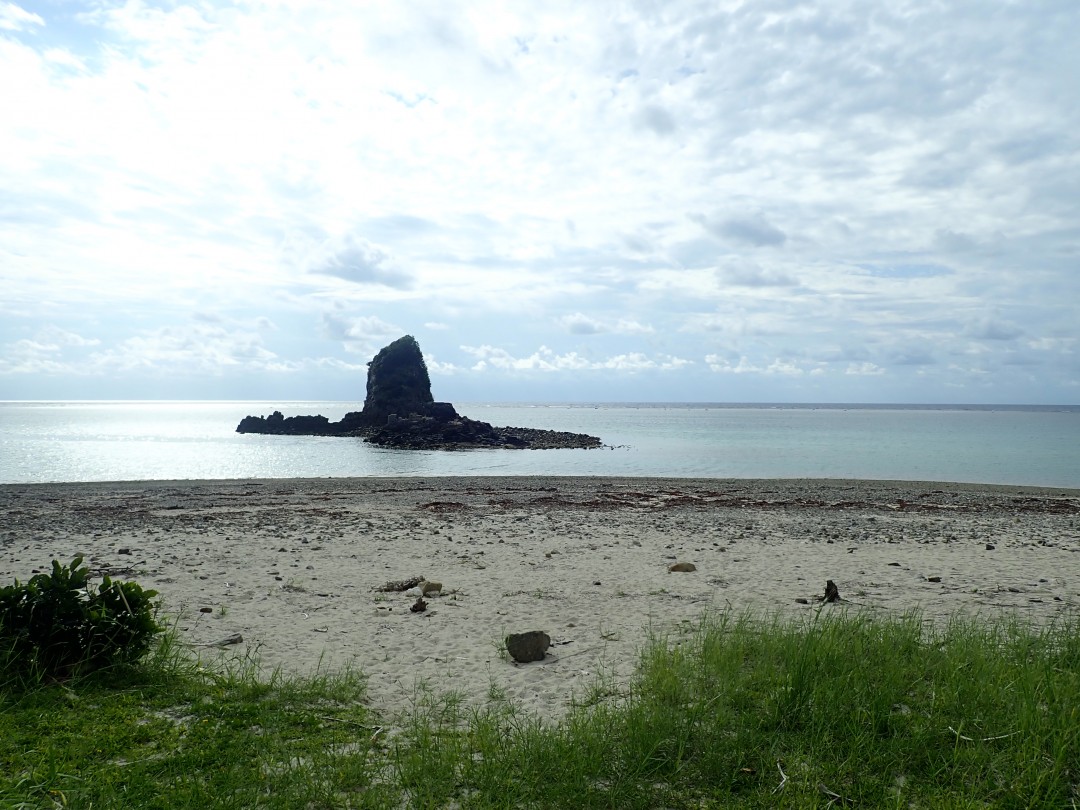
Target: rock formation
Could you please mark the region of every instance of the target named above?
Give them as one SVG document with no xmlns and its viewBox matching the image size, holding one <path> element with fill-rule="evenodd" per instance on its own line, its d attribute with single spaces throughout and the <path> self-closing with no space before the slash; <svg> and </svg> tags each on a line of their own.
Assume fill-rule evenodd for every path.
<svg viewBox="0 0 1080 810">
<path fill-rule="evenodd" d="M 419 345 L 412 336 L 404 336 L 382 349 L 369 364 L 365 402 L 361 411 L 348 413 L 337 423 L 323 416 L 299 416 L 285 417 L 277 410 L 268 417 L 246 416 L 238 426 L 236 432 L 281 435 L 316 435 L 355 436 L 384 447 L 433 450 L 495 448 L 524 449 L 593 448 L 602 446 L 599 438 L 588 435 L 528 428 L 498 427 L 459 415 L 451 403 L 435 402 L 431 392 L 430 379 Z"/>
<path fill-rule="evenodd" d="M 418 342 L 411 336 L 404 336 L 379 351 L 369 364 L 365 402 L 360 416 L 365 423 L 376 426 L 385 424 L 392 414 L 401 417 L 414 414 L 426 414 L 433 400 L 429 375 Z"/>
<path fill-rule="evenodd" d="M 506 648 L 513 660 L 519 663 L 526 663 L 543 660 L 546 655 L 546 651 L 551 645 L 551 639 L 547 633 L 536 630 L 518 634 L 511 634 L 506 637 L 505 642 Z"/>
</svg>

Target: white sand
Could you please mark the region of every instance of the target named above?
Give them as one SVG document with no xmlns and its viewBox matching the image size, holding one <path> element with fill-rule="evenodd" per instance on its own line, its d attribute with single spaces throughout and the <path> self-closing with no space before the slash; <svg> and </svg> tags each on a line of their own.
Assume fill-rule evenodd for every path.
<svg viewBox="0 0 1080 810">
<path fill-rule="evenodd" d="M 910 482 L 693 480 L 575 478 L 420 478 L 81 484 L 0 487 L 0 583 L 47 569 L 50 559 L 84 555 L 90 567 L 157 589 L 190 644 L 206 644 L 239 633 L 267 666 L 294 671 L 351 663 L 368 675 L 371 705 L 389 715 L 408 707 L 420 681 L 437 691 L 458 690 L 470 705 L 483 703 L 493 683 L 525 710 L 556 718 L 604 672 L 622 685 L 633 669 L 647 628 L 669 629 L 719 610 L 795 613 L 815 612 L 827 578 L 835 581 L 845 601 L 824 610 L 871 610 L 886 616 L 917 608 L 928 618 L 1008 612 L 1040 624 L 1080 604 L 1080 491 Z M 511 662 L 501 644 L 506 633 L 543 629 L 554 641 L 545 661 L 522 665 Z M 426 613 L 409 612 L 415 597 L 374 590 L 385 583 L 418 575 L 443 583 L 445 595 L 429 599 Z M 669 573 L 676 560 L 694 563 L 694 573 Z"/>
</svg>

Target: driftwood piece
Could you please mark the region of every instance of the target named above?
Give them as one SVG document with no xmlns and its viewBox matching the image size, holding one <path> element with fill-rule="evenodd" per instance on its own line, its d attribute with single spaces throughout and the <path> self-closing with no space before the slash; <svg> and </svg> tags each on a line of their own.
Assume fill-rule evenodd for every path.
<svg viewBox="0 0 1080 810">
<path fill-rule="evenodd" d="M 417 576 L 401 580 L 388 582 L 382 586 L 374 589 L 378 592 L 402 592 L 417 586 L 426 581 L 426 578 L 422 576 Z"/>
</svg>

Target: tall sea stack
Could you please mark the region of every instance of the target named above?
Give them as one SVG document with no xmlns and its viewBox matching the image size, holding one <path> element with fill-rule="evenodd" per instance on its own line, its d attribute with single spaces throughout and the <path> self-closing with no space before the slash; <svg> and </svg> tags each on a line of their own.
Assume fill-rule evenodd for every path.
<svg viewBox="0 0 1080 810">
<path fill-rule="evenodd" d="M 361 414 L 362 423 L 374 426 L 385 425 L 391 415 L 405 416 L 427 413 L 433 400 L 429 375 L 420 347 L 414 337 L 407 335 L 396 340 L 379 351 L 368 365 L 366 397 Z"/>
</svg>

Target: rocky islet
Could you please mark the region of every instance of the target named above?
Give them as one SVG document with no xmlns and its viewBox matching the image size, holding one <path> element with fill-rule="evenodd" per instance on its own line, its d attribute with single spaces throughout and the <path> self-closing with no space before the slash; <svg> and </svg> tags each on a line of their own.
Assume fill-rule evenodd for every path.
<svg viewBox="0 0 1080 810">
<path fill-rule="evenodd" d="M 507 449 L 589 449 L 603 446 L 598 437 L 570 432 L 518 427 L 499 427 L 460 415 L 451 403 L 434 401 L 427 369 L 418 342 L 407 334 L 380 350 L 369 364 L 365 402 L 361 411 L 347 413 L 340 421 L 333 422 L 323 415 L 284 416 L 279 410 L 266 417 L 247 415 L 236 428 L 236 432 L 278 435 L 353 436 L 380 446 L 401 449 L 439 450 L 498 448 Z"/>
</svg>

